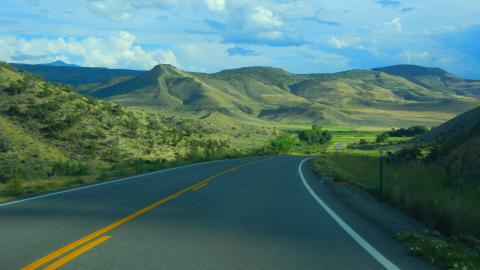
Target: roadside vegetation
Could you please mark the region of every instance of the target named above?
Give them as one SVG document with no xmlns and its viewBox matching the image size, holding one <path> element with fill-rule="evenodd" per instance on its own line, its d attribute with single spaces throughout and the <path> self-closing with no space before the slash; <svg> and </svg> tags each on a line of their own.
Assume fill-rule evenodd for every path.
<svg viewBox="0 0 480 270">
<path fill-rule="evenodd" d="M 480 196 L 480 185 L 462 181 L 446 167 L 431 163 L 422 162 L 419 158 L 428 158 L 428 152 L 422 152 L 417 149 L 407 149 L 399 151 L 393 162 L 389 164 L 387 156 L 383 158 L 384 170 L 382 199 L 402 210 L 414 218 L 442 233 L 412 234 L 404 234 L 396 237 L 412 248 L 412 254 L 422 256 L 447 269 L 480 269 L 480 248 L 479 244 L 480 230 Z M 315 159 L 312 163 L 313 169 L 323 176 L 360 187 L 376 196 L 379 196 L 380 185 L 379 168 L 379 151 L 349 150 L 344 152 L 329 153 L 327 157 Z M 412 155 L 417 158 L 411 160 Z"/>
<path fill-rule="evenodd" d="M 235 139 L 234 133 L 227 133 L 213 125 L 193 119 L 180 119 L 149 112 L 131 111 L 113 103 L 97 100 L 81 95 L 64 85 L 50 83 L 29 74 L 19 72 L 10 66 L 3 63 L 0 67 L 0 200 L 31 193 L 40 192 L 145 172 L 182 164 L 214 159 L 228 158 L 254 154 L 253 149 L 245 147 L 241 149 L 232 146 L 231 139 Z M 269 133 L 265 130 L 261 130 L 261 135 Z"/>
</svg>

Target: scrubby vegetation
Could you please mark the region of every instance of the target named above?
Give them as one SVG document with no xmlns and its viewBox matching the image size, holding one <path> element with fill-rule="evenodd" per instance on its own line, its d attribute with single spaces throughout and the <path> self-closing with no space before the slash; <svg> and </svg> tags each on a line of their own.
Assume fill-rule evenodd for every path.
<svg viewBox="0 0 480 270">
<path fill-rule="evenodd" d="M 384 198 L 390 202 L 419 220 L 449 234 L 468 234 L 480 237 L 480 209 L 475 205 L 480 205 L 480 186 L 475 186 L 459 183 L 449 177 L 447 170 L 441 166 L 423 164 L 415 161 L 409 162 L 400 162 L 384 167 Z M 313 164 L 314 168 L 321 173 L 327 173 L 337 180 L 352 183 L 376 194 L 379 187 L 379 159 L 378 154 L 367 154 L 363 152 L 349 152 L 330 154 L 326 159 L 317 159 Z M 384 164 L 388 164 L 385 157 Z"/>
<path fill-rule="evenodd" d="M 132 106 L 150 109 L 154 108 L 175 113 L 179 111 L 192 117 L 199 117 L 199 110 L 211 112 L 219 112 L 240 121 L 254 122 L 261 121 L 289 123 L 358 125 L 376 127 L 386 127 L 400 125 L 436 125 L 479 104 L 478 96 L 480 85 L 477 81 L 464 80 L 441 70 L 433 70 L 410 66 L 411 71 L 407 74 L 400 72 L 404 67 L 393 67 L 383 70 L 354 70 L 329 74 L 293 74 L 278 68 L 264 67 L 248 67 L 223 71 L 211 74 L 188 72 L 180 70 L 170 65 L 159 65 L 149 71 L 133 71 L 100 69 L 51 67 L 38 65 L 18 65 L 18 67 L 42 76 L 52 81 L 57 81 L 72 84 L 78 91 L 95 97 L 109 100 L 125 106 Z M 411 77 L 416 69 L 424 74 L 421 79 Z"/>
<path fill-rule="evenodd" d="M 298 136 L 301 141 L 305 142 L 310 145 L 318 144 L 325 145 L 331 142 L 332 138 L 332 134 L 327 130 L 323 130 L 321 126 L 317 125 L 313 125 L 311 129 L 304 130 L 299 132 Z"/>
<path fill-rule="evenodd" d="M 411 255 L 416 256 L 421 256 L 433 263 L 445 269 L 480 269 L 480 240 L 470 236 L 462 235 L 459 237 L 446 237 L 435 231 L 427 231 L 421 234 L 415 233 L 402 233 L 396 236 L 397 239 L 409 246 Z"/>
<path fill-rule="evenodd" d="M 15 196 L 25 193 L 45 190 L 45 183 L 54 188 L 75 184 L 162 168 L 166 166 L 216 158 L 224 158 L 246 154 L 247 149 L 242 151 L 232 147 L 227 136 L 219 136 L 223 132 L 197 120 L 183 120 L 154 113 L 127 110 L 116 104 L 97 100 L 78 94 L 67 86 L 49 83 L 29 74 L 18 72 L 10 66 L 2 64 L 0 73 L 0 196 Z"/>
<path fill-rule="evenodd" d="M 268 153 L 272 153 L 277 154 L 281 153 L 286 154 L 290 152 L 299 142 L 297 137 L 292 135 L 281 135 L 271 140 L 270 145 L 266 147 L 265 152 Z"/>
<path fill-rule="evenodd" d="M 396 129 L 393 128 L 391 131 L 385 133 L 387 134 L 391 137 L 412 137 L 423 134 L 427 133 L 430 130 L 426 127 L 422 126 L 411 126 L 413 127 Z"/>
</svg>

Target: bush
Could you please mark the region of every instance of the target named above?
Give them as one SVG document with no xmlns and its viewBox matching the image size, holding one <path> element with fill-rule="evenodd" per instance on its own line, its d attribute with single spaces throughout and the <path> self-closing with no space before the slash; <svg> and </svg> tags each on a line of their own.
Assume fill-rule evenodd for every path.
<svg viewBox="0 0 480 270">
<path fill-rule="evenodd" d="M 7 183 L 5 190 L 5 195 L 10 196 L 17 196 L 22 194 L 23 192 L 23 186 L 21 181 L 19 177 L 17 176 L 13 177 L 15 178 L 10 179 Z"/>
<path fill-rule="evenodd" d="M 10 151 L 12 147 L 11 144 L 10 140 L 8 138 L 2 137 L 0 139 L 0 152 L 6 152 Z"/>
<path fill-rule="evenodd" d="M 6 112 L 7 115 L 11 116 L 15 116 L 21 114 L 21 113 L 20 109 L 18 105 L 13 105 L 11 106 L 10 106 L 8 110 Z"/>
<path fill-rule="evenodd" d="M 288 153 L 294 146 L 298 144 L 298 139 L 292 136 L 288 135 L 280 135 L 282 136 L 278 136 L 271 141 L 269 147 L 270 145 L 270 150 L 274 152 L 275 153 Z"/>
<path fill-rule="evenodd" d="M 360 139 L 358 144 L 361 145 L 367 145 L 368 144 L 367 140 L 362 138 L 363 139 Z"/>
<path fill-rule="evenodd" d="M 72 161 L 69 161 L 65 162 L 61 161 L 54 164 L 53 167 L 52 172 L 57 175 L 70 176 L 84 176 L 89 174 L 91 170 L 89 166 L 88 165 Z"/>
<path fill-rule="evenodd" d="M 426 127 L 422 126 L 414 126 L 407 128 L 393 129 L 389 132 L 386 132 L 389 136 L 394 137 L 412 137 L 418 135 L 424 134 L 428 132 L 430 130 Z"/>
<path fill-rule="evenodd" d="M 377 144 L 378 143 L 382 143 L 387 142 L 390 137 L 391 136 L 387 133 L 383 133 L 379 135 L 378 135 L 376 139 Z"/>
<path fill-rule="evenodd" d="M 141 123 L 139 119 L 132 114 L 129 114 L 129 115 L 125 123 L 125 126 L 129 129 L 134 131 L 138 129 L 140 127 Z"/>
<path fill-rule="evenodd" d="M 332 135 L 328 130 L 322 130 L 321 126 L 315 125 L 313 125 L 311 129 L 307 130 L 301 131 L 298 133 L 300 140 L 301 140 L 311 145 L 314 144 L 319 144 L 323 145 L 328 144 L 331 140 L 333 136 Z"/>
</svg>

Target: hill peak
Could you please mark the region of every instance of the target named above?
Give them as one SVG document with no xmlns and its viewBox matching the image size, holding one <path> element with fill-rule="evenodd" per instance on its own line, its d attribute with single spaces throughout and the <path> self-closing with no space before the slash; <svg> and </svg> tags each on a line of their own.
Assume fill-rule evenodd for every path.
<svg viewBox="0 0 480 270">
<path fill-rule="evenodd" d="M 68 67 L 79 67 L 78 65 L 67 63 L 63 61 L 59 60 L 56 60 L 56 61 L 49 63 L 43 64 L 41 65 L 51 66 Z"/>
<path fill-rule="evenodd" d="M 385 67 L 375 68 L 371 70 L 377 71 L 381 71 L 391 75 L 408 77 L 417 76 L 426 76 L 449 77 L 458 77 L 440 68 L 432 67 L 427 67 L 415 65 L 407 64 L 403 64 L 399 65 L 395 65 Z"/>
<path fill-rule="evenodd" d="M 163 72 L 168 71 L 179 71 L 179 69 L 173 65 L 169 64 L 159 64 L 157 65 L 151 69 L 151 71 L 155 71 L 159 72 L 159 71 Z"/>
</svg>

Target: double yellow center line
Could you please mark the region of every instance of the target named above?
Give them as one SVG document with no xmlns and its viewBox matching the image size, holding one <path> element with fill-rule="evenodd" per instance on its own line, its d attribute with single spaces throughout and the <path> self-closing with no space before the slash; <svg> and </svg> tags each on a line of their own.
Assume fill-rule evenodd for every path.
<svg viewBox="0 0 480 270">
<path fill-rule="evenodd" d="M 79 256 L 87 251 L 109 239 L 112 236 L 104 236 L 104 234 L 141 215 L 167 202 L 172 199 L 176 198 L 189 191 L 194 191 L 206 186 L 208 182 L 225 174 L 237 171 L 242 167 L 258 162 L 260 161 L 253 161 L 233 167 L 211 176 L 177 192 L 164 198 L 145 207 L 99 230 L 84 237 L 61 248 L 45 256 L 22 268 L 24 270 L 31 270 L 36 269 L 69 252 L 73 251 L 42 269 L 53 270 L 58 268 Z M 75 248 L 80 247 L 79 250 Z"/>
</svg>

